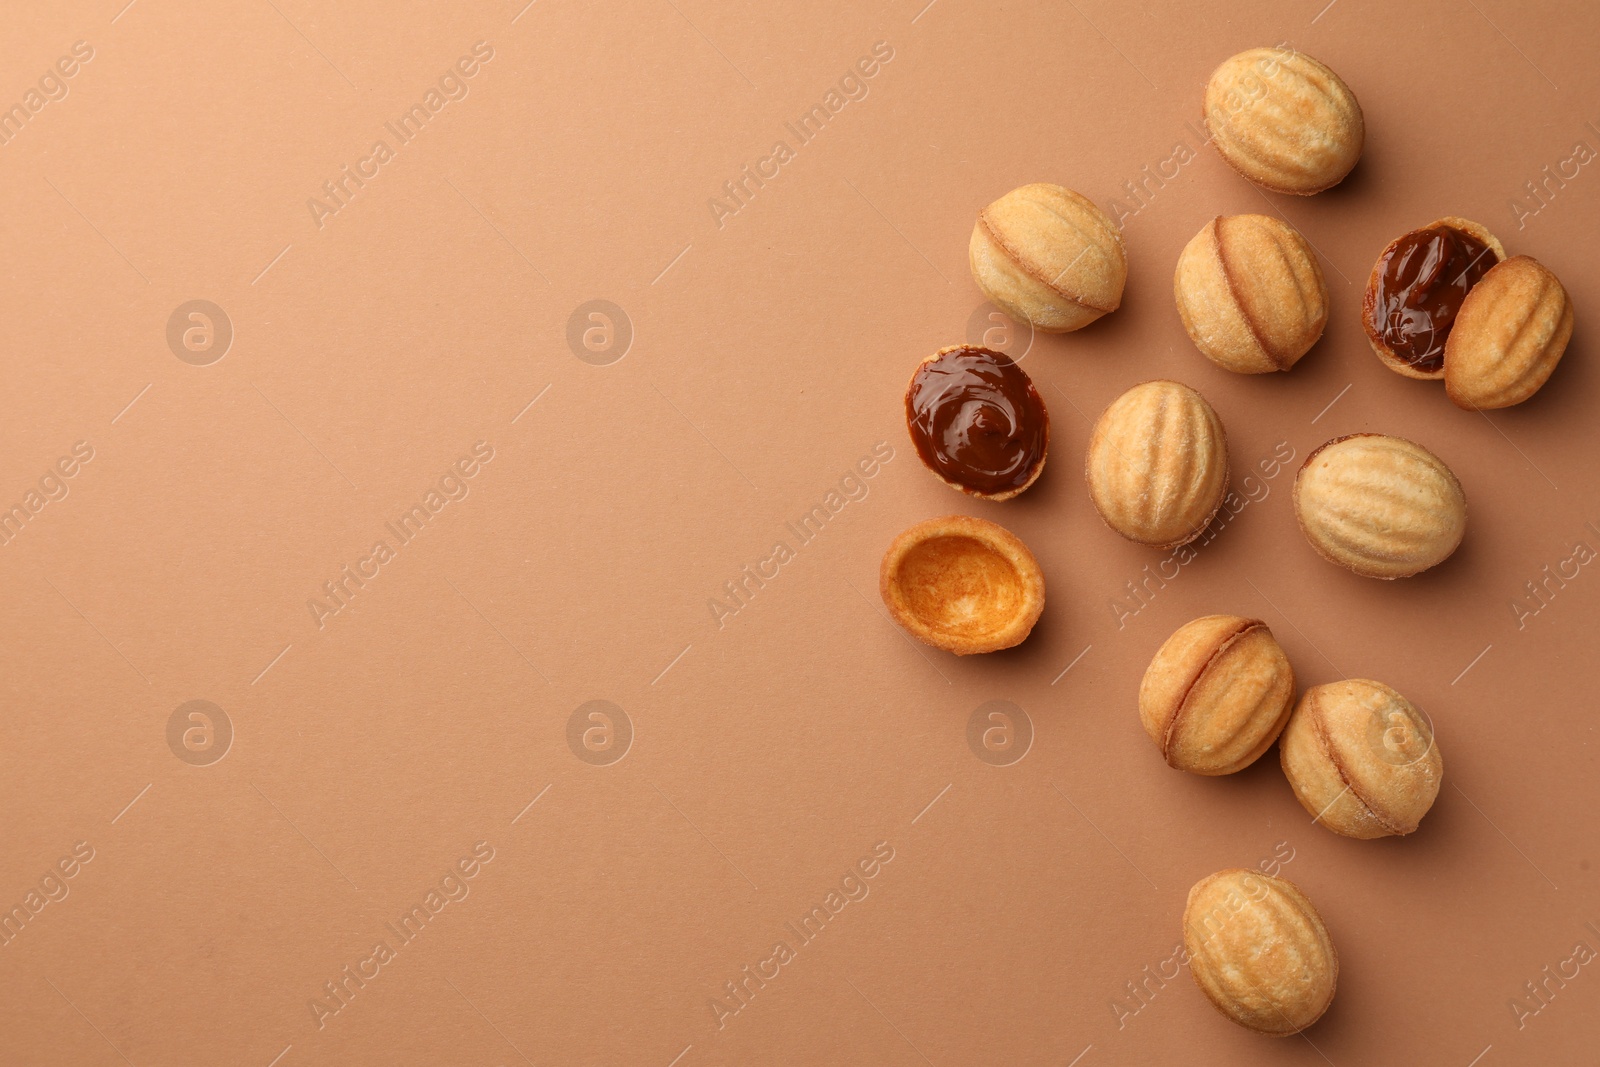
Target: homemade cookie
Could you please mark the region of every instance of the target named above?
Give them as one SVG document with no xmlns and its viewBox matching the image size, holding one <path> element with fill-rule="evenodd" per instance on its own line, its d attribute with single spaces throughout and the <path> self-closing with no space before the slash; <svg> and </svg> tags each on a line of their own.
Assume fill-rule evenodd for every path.
<svg viewBox="0 0 1600 1067">
<path fill-rule="evenodd" d="M 1420 379 L 1443 378 L 1447 340 L 1468 292 L 1505 256 L 1503 245 L 1484 227 L 1467 219 L 1449 216 L 1393 240 L 1381 253 L 1373 269 L 1363 299 L 1363 323 L 1371 345 L 1387 367 L 1405 376 Z"/>
<path fill-rule="evenodd" d="M 1289 1036 L 1309 1027 L 1324 1014 L 1334 998 L 1339 968 L 1337 954 L 1321 917 L 1306 896 L 1293 883 L 1252 870 L 1227 869 L 1203 879 L 1190 888 L 1183 917 L 1184 941 L 1192 977 L 1219 1012 L 1245 1028 L 1271 1036 Z"/>
<path fill-rule="evenodd" d="M 1065 332 L 1080 329 L 1119 306 L 1127 274 L 1126 256 L 1119 231 L 1111 219 L 1086 197 L 1056 184 L 1035 183 L 1013 190 L 987 206 L 978 217 L 969 242 L 969 260 L 974 280 L 987 297 L 1007 314 L 1044 332 Z"/>
<path fill-rule="evenodd" d="M 1319 340 L 1328 319 L 1328 290 L 1313 250 L 1297 230 L 1275 217 L 1251 214 L 1213 219 L 1191 240 L 1180 255 L 1174 278 L 1175 301 L 1182 323 L 1197 348 L 1219 367 L 1240 373 L 1262 373 L 1288 370 Z"/>
<path fill-rule="evenodd" d="M 1226 439 L 1221 420 L 1198 392 L 1175 381 L 1157 380 L 1136 385 L 1107 406 L 1093 429 L 1086 456 L 1086 478 L 1092 501 L 1107 525 L 1129 540 L 1161 548 L 1174 548 L 1199 536 L 1221 505 L 1229 480 Z"/>
<path fill-rule="evenodd" d="M 1196 619 L 1179 628 L 1159 649 L 1146 671 L 1139 690 L 1138 705 L 1142 725 L 1170 766 L 1202 775 L 1229 775 L 1251 764 L 1266 751 L 1284 728 L 1293 707 L 1294 674 L 1284 653 L 1264 621 L 1233 616 L 1215 615 Z"/>
<path fill-rule="evenodd" d="M 944 483 L 967 494 L 992 501 L 1010 500 L 1032 485 L 1042 471 L 1048 453 L 1049 415 L 1028 374 L 1006 355 L 984 348 L 961 345 L 947 347 L 924 360 L 913 374 L 905 396 L 906 419 L 911 440 L 922 462 Z"/>
<path fill-rule="evenodd" d="M 1044 606 L 1044 581 L 1036 560 L 1022 541 L 999 525 L 979 518 L 957 515 L 923 521 L 902 532 L 891 544 L 880 567 L 880 594 L 893 619 L 910 635 L 927 644 L 961 655 L 992 652 L 1019 644 L 1029 635 Z"/>
<path fill-rule="evenodd" d="M 1445 561 L 1455 550 L 1466 532 L 1466 502 L 1458 479 L 1442 460 L 1417 444 L 1401 438 L 1367 433 L 1333 439 L 1311 452 L 1298 473 L 1292 490 L 1297 522 L 1314 549 L 1325 558 L 1364 576 L 1388 579 L 1410 576 Z"/>
<path fill-rule="evenodd" d="M 1315 821 L 1342 835 L 1362 839 L 1413 833 L 1434 802 L 1442 783 L 1443 765 L 1431 724 L 1409 700 L 1385 684 L 1357 678 L 1307 689 L 1293 713 L 1280 741 L 1280 762 L 1298 800 Z"/>
<path fill-rule="evenodd" d="M 1573 330 L 1573 309 L 1568 293 L 1553 273 L 1529 256 L 1514 256 L 1497 264 L 1466 294 L 1447 340 L 1444 358 L 1444 377 L 1447 394 L 1456 405 L 1469 410 L 1502 408 L 1524 402 L 1544 385 L 1563 355 Z"/>
<path fill-rule="evenodd" d="M 1353 92 L 1330 68 L 1309 56 L 1286 47 L 1251 49 L 1226 59 L 1210 76 L 1204 95 L 1205 120 L 1214 145 L 1230 167 L 1259 186 L 1277 192 L 1304 195 L 1317 193 L 1339 183 L 1352 170 L 1361 155 L 1364 139 L 1364 118 Z"/>
</svg>

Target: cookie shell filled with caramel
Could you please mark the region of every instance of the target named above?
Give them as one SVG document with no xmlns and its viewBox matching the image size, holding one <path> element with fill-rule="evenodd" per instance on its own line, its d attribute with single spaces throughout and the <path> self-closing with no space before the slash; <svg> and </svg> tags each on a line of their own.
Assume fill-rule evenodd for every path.
<svg viewBox="0 0 1600 1067">
<path fill-rule="evenodd" d="M 1363 299 L 1363 323 L 1373 350 L 1392 371 L 1411 378 L 1432 380 L 1443 378 L 1447 340 L 1468 292 L 1506 256 L 1503 246 L 1483 225 L 1460 217 L 1445 217 L 1393 240 L 1382 252 L 1374 266 Z"/>
<path fill-rule="evenodd" d="M 908 431 L 918 455 L 931 472 L 950 487 L 981 499 L 1000 501 L 1011 499 L 1036 482 L 1048 454 L 1049 415 L 1028 374 L 1006 355 L 984 348 L 961 345 L 945 347 L 919 364 L 907 388 L 905 403 Z"/>
<path fill-rule="evenodd" d="M 915 639 L 958 655 L 993 652 L 1019 644 L 1028 636 L 1042 611 L 1045 596 L 1042 573 L 1032 553 L 1020 539 L 999 525 L 980 518 L 956 515 L 922 521 L 901 533 L 890 545 L 880 567 L 880 594 L 894 621 Z"/>
</svg>

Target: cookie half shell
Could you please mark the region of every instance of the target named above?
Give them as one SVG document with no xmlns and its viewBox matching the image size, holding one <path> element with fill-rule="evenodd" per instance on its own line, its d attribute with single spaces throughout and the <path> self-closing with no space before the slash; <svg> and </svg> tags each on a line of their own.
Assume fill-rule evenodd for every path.
<svg viewBox="0 0 1600 1067">
<path fill-rule="evenodd" d="M 1572 334 L 1574 317 L 1570 296 L 1554 274 L 1532 257 L 1516 256 L 1498 263 L 1467 293 L 1446 344 L 1444 367 L 1445 389 L 1453 402 L 1468 410 L 1497 409 L 1526 401 L 1545 384 L 1562 357 Z"/>
<path fill-rule="evenodd" d="M 1035 557 L 1021 540 L 999 525 L 976 517 L 956 515 L 923 521 L 902 532 L 891 544 L 880 566 L 880 594 L 893 619 L 909 634 L 922 642 L 961 655 L 992 652 L 1019 644 L 1029 635 L 1044 606 L 1044 581 Z"/>
<path fill-rule="evenodd" d="M 1337 987 L 1338 957 L 1322 917 L 1303 892 L 1293 883 L 1252 870 L 1228 868 L 1201 880 L 1190 889 L 1183 917 L 1184 937 L 1192 978 L 1217 1010 L 1239 1025 L 1270 1036 L 1290 1036 L 1316 1023 L 1331 1004 Z"/>
<path fill-rule="evenodd" d="M 1468 219 L 1449 215 L 1394 239 L 1380 253 L 1364 290 L 1362 320 L 1371 347 L 1386 367 L 1401 375 L 1422 381 L 1445 378 L 1444 361 L 1453 325 L 1476 283 L 1507 256 L 1503 245 L 1485 226 Z M 1410 251 L 1411 265 L 1403 270 L 1404 278 L 1394 277 L 1407 248 L 1430 234 L 1444 234 L 1450 241 L 1432 240 L 1434 247 Z M 1427 349 L 1426 356 L 1406 349 L 1415 346 Z"/>
</svg>

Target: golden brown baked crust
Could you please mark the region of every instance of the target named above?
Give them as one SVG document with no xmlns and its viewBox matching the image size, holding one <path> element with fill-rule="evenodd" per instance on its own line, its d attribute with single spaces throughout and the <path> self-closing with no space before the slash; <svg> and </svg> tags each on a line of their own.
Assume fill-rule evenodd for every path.
<svg viewBox="0 0 1600 1067">
<path fill-rule="evenodd" d="M 1168 380 L 1154 380 L 1134 386 L 1111 403 L 1097 421 L 1086 453 L 1085 472 L 1091 498 L 1105 523 L 1128 540 L 1163 548 L 1177 547 L 1200 535 L 1221 506 L 1229 482 L 1226 436 L 1220 418 L 1200 394 L 1188 386 Z"/>
<path fill-rule="evenodd" d="M 1287 723 L 1293 705 L 1294 675 L 1286 657 L 1264 621 L 1228 615 L 1214 615 L 1196 619 L 1179 628 L 1159 649 L 1146 671 L 1139 690 L 1139 714 L 1144 727 L 1170 766 L 1202 775 L 1229 775 L 1251 764 L 1268 749 Z"/>
<path fill-rule="evenodd" d="M 1120 234 L 1112 220 L 1086 197 L 1056 184 L 1036 183 L 1016 188 L 987 206 L 978 216 L 969 244 L 969 260 L 975 282 L 990 300 L 1014 319 L 1026 321 L 1043 332 L 1065 332 L 1080 329 L 1119 306 L 1127 274 L 1127 262 Z"/>
<path fill-rule="evenodd" d="M 1255 871 L 1236 868 L 1220 871 L 1197 882 L 1189 892 L 1183 917 L 1184 937 L 1191 973 L 1202 992 L 1221 1013 L 1245 1028 L 1267 1035 L 1290 1036 L 1314 1024 L 1330 1006 L 1337 988 L 1338 956 L 1322 919 L 1305 894 L 1291 882 Z"/>
<path fill-rule="evenodd" d="M 999 525 L 980 518 L 954 515 L 922 521 L 901 533 L 890 545 L 880 567 L 880 594 L 893 619 L 912 636 L 925 643 L 961 655 L 992 652 L 1019 644 L 1029 635 L 1044 605 L 1044 578 L 1033 555 L 1020 539 Z"/>
<path fill-rule="evenodd" d="M 1376 261 L 1363 296 L 1362 322 L 1370 344 L 1374 351 L 1388 368 L 1404 376 L 1420 380 L 1437 380 L 1445 376 L 1444 367 L 1431 371 L 1417 368 L 1400 358 L 1384 340 L 1376 315 L 1377 294 L 1385 258 L 1394 246 L 1418 230 L 1413 230 L 1399 236 L 1385 246 Z M 1498 263 L 1506 258 L 1505 249 L 1499 240 L 1485 227 L 1471 220 L 1454 216 L 1445 216 L 1418 229 L 1423 230 L 1444 226 L 1466 233 L 1488 246 Z"/>
<path fill-rule="evenodd" d="M 1240 373 L 1263 373 L 1290 369 L 1320 338 L 1328 317 L 1328 291 L 1314 252 L 1296 229 L 1272 216 L 1249 214 L 1213 219 L 1187 245 L 1180 256 L 1174 276 L 1174 295 L 1180 317 L 1195 347 L 1220 367 Z"/>
<path fill-rule="evenodd" d="M 1273 191 L 1299 195 L 1315 194 L 1341 182 L 1359 160 L 1364 140 L 1364 119 L 1355 95 L 1333 70 L 1306 54 L 1286 48 L 1256 48 L 1234 55 L 1218 66 L 1209 79 L 1204 96 L 1205 121 L 1218 152 L 1233 169 L 1256 184 Z"/>
<path fill-rule="evenodd" d="M 1343 836 L 1362 839 L 1413 833 L 1433 803 L 1442 784 L 1443 764 L 1430 721 L 1407 699 L 1385 684 L 1362 678 L 1314 686 L 1302 696 L 1280 741 L 1280 761 L 1301 805 L 1319 822 Z"/>
<path fill-rule="evenodd" d="M 1391 579 L 1410 576 L 1445 561 L 1459 545 L 1466 527 L 1466 501 L 1458 479 L 1445 463 L 1423 447 L 1402 438 L 1368 433 L 1332 439 L 1309 454 L 1296 477 L 1292 496 L 1298 522 L 1309 543 L 1322 557 L 1364 576 Z"/>
<path fill-rule="evenodd" d="M 1443 373 L 1449 398 L 1460 407 L 1470 410 L 1502 408 L 1524 402 L 1544 385 L 1563 355 L 1573 330 L 1573 309 L 1568 293 L 1554 274 L 1532 257 L 1515 255 L 1496 264 L 1466 295 L 1446 343 Z"/>
</svg>

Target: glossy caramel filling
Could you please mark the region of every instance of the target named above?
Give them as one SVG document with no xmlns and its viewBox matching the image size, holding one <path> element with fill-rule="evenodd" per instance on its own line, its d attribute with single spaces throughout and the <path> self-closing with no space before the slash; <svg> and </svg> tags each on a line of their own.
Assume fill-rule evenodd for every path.
<svg viewBox="0 0 1600 1067">
<path fill-rule="evenodd" d="M 1049 421 L 1043 402 L 1027 374 L 1006 355 L 983 348 L 963 347 L 945 353 L 917 368 L 906 397 L 907 422 L 912 441 L 924 463 L 945 479 L 977 493 L 995 495 L 1027 486 L 1046 453 Z"/>
<path fill-rule="evenodd" d="M 1368 296 L 1368 312 L 1377 335 L 1401 362 L 1430 374 L 1442 369 L 1446 341 L 1467 292 L 1498 262 L 1496 256 L 1483 241 L 1451 226 L 1441 225 L 1408 233 L 1386 249 L 1378 264 L 1376 287 Z"/>
</svg>

